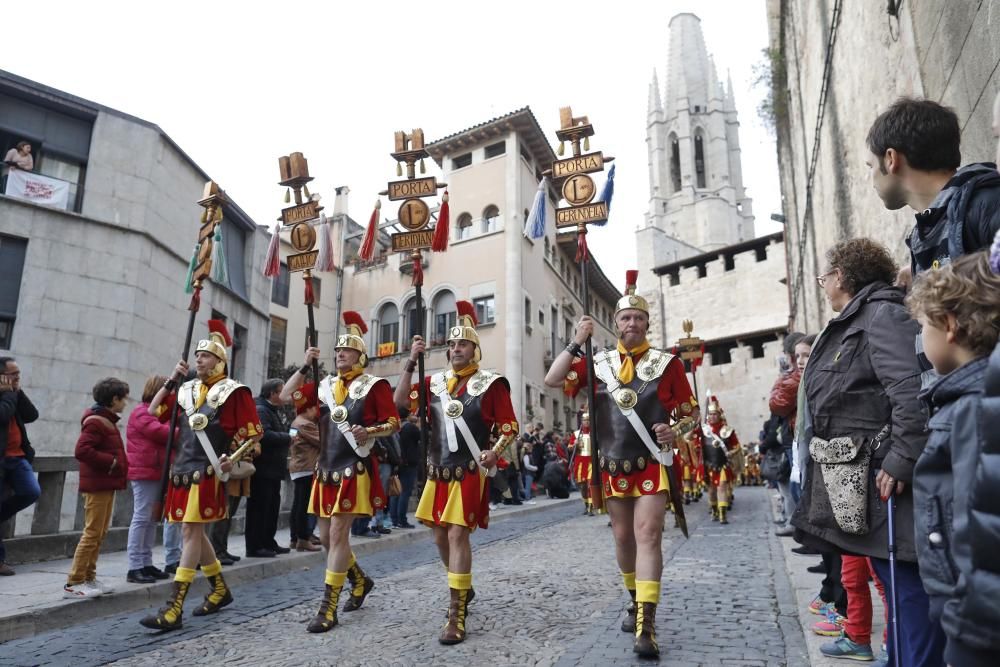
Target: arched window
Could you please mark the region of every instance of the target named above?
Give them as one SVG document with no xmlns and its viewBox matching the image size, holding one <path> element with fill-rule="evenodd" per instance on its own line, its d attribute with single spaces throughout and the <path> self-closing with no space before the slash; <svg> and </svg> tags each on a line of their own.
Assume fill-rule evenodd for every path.
<svg viewBox="0 0 1000 667">
<path fill-rule="evenodd" d="M 472 219 L 470 214 L 466 212 L 459 215 L 457 219 L 457 239 L 460 240 L 470 238 L 472 233 Z"/>
<path fill-rule="evenodd" d="M 451 291 L 443 290 L 435 296 L 433 304 L 433 335 L 432 344 L 439 345 L 444 344 L 447 339 L 449 329 L 456 324 L 457 320 L 456 305 L 456 300 L 454 295 Z"/>
<path fill-rule="evenodd" d="M 704 155 L 703 136 L 700 127 L 695 133 L 694 142 L 695 160 L 696 188 L 706 188 L 706 167 Z"/>
<path fill-rule="evenodd" d="M 670 136 L 670 174 L 672 189 L 672 193 L 680 191 L 681 187 L 681 178 L 680 153 L 678 140 L 676 135 L 672 133 Z"/>
<path fill-rule="evenodd" d="M 490 233 L 498 230 L 499 216 L 499 211 L 497 207 L 491 204 L 484 209 L 482 219 L 482 227 L 483 233 Z"/>
<path fill-rule="evenodd" d="M 404 348 L 407 348 L 413 336 L 421 332 L 424 328 L 419 326 L 416 307 L 417 302 L 415 298 L 411 297 L 406 303 L 403 310 L 405 317 L 405 323 L 406 337 L 404 341 Z"/>
<path fill-rule="evenodd" d="M 378 342 L 380 346 L 387 343 L 397 343 L 399 338 L 399 311 L 396 305 L 392 303 L 387 303 L 380 309 L 378 317 L 379 323 Z"/>
</svg>

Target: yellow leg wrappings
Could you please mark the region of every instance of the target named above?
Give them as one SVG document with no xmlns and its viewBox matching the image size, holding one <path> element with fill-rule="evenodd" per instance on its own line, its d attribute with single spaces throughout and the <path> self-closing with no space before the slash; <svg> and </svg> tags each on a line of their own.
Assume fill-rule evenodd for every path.
<svg viewBox="0 0 1000 667">
<path fill-rule="evenodd" d="M 472 588 L 472 573 L 455 573 L 448 571 L 448 579 L 449 587 L 458 590 L 468 590 Z"/>
<path fill-rule="evenodd" d="M 335 587 L 342 587 L 346 578 L 346 572 L 333 572 L 329 570 L 326 570 L 325 579 L 325 584 Z"/>
<path fill-rule="evenodd" d="M 357 562 L 355 554 L 354 554 L 352 550 L 350 557 L 350 559 L 348 565 L 348 570 L 352 566 Z"/>
<path fill-rule="evenodd" d="M 624 585 L 627 591 L 631 592 L 636 590 L 636 584 L 635 573 L 633 572 L 628 573 L 622 572 L 621 574 Z"/>
<path fill-rule="evenodd" d="M 196 570 L 190 568 L 178 567 L 174 579 L 176 581 L 187 583 L 193 582 L 196 574 Z"/>
<path fill-rule="evenodd" d="M 217 560 L 210 565 L 202 567 L 202 571 L 205 576 L 215 576 L 219 575 L 222 571 L 221 561 Z"/>
<path fill-rule="evenodd" d="M 660 589 L 661 585 L 659 581 L 641 581 L 636 581 L 636 599 L 637 603 L 642 603 L 646 602 L 653 603 L 658 603 L 660 595 Z"/>
</svg>

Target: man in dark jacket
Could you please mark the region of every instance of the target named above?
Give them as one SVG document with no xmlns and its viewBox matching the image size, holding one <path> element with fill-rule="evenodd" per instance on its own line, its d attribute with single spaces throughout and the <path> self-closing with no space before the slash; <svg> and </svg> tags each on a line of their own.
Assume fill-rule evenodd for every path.
<svg viewBox="0 0 1000 667">
<path fill-rule="evenodd" d="M 415 528 L 413 524 L 409 523 L 406 516 L 410 499 L 417 477 L 417 473 L 423 459 L 421 447 L 421 436 L 416 415 L 411 415 L 406 407 L 398 409 L 402 423 L 399 434 L 399 441 L 401 452 L 401 461 L 397 469 L 397 474 L 400 480 L 401 490 L 400 495 L 390 497 L 390 516 L 394 527 L 406 529 Z"/>
<path fill-rule="evenodd" d="M 0 465 L 0 525 L 12 518 L 20 511 L 36 502 L 40 494 L 40 488 L 31 467 L 35 454 L 27 436 L 25 424 L 33 422 L 38 418 L 38 411 L 21 389 L 21 374 L 17 363 L 10 357 L 0 357 L 0 451 L 2 458 Z M 1 537 L 0 539 L 0 575 L 5 576 L 15 575 L 15 571 L 6 563 L 6 551 Z M 5 490 L 9 487 L 13 494 L 4 500 Z"/>
<path fill-rule="evenodd" d="M 245 536 L 247 557 L 271 557 L 289 552 L 290 548 L 279 546 L 275 539 L 280 503 L 281 482 L 287 473 L 287 459 L 291 441 L 288 416 L 282 407 L 280 396 L 284 383 L 281 379 L 270 379 L 265 381 L 256 402 L 257 410 L 264 433 L 260 441 L 261 454 L 253 460 L 256 470 L 251 479 L 250 496 L 247 501 Z"/>
</svg>

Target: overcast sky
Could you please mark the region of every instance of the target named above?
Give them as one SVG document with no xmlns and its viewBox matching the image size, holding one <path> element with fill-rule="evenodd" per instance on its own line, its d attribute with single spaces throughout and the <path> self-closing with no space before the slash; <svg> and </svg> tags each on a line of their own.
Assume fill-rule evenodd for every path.
<svg viewBox="0 0 1000 667">
<path fill-rule="evenodd" d="M 757 117 L 756 107 L 764 91 L 752 87 L 752 66 L 760 61 L 768 40 L 764 0 L 665 0 L 642 2 L 508 0 L 504 2 L 373 2 L 257 3 L 218 1 L 90 2 L 47 0 L 41 21 L 35 3 L 4 3 L 4 25 L 25 27 L 14 40 L 10 29 L 0 68 L 158 124 L 260 224 L 271 224 L 283 205 L 276 158 L 296 150 L 306 154 L 317 190 L 332 204 L 334 186 L 350 185 L 352 218 L 366 221 L 378 191 L 395 176 L 395 164 L 389 157 L 393 130 L 423 127 L 428 142 L 522 107 L 530 106 L 554 145 L 560 106 L 571 105 L 575 115 L 587 114 L 597 130 L 591 147 L 617 157 L 616 190 L 610 223 L 590 239 L 596 257 L 617 285 L 636 257 L 633 230 L 643 219 L 649 196 L 645 126 L 648 86 L 654 66 L 665 81 L 669 18 L 682 10 L 699 14 L 708 47 L 723 81 L 728 68 L 732 75 L 740 121 L 744 182 L 753 201 L 758 235 L 780 229 L 768 216 L 781 209 L 774 142 Z"/>
</svg>

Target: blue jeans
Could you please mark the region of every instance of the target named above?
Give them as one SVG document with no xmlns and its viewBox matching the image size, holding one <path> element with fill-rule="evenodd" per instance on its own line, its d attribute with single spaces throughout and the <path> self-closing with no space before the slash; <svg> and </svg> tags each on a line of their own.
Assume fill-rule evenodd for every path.
<svg viewBox="0 0 1000 667">
<path fill-rule="evenodd" d="M 893 656 L 892 624 L 890 611 L 887 645 L 890 658 L 889 667 L 944 667 L 945 636 L 939 624 L 932 622 L 929 616 L 929 599 L 922 585 L 917 563 L 896 561 L 896 586 L 899 605 L 898 613 L 901 657 Z M 890 590 L 890 568 L 888 559 L 871 558 L 872 567 L 886 589 L 887 604 L 892 605 Z"/>
<path fill-rule="evenodd" d="M 379 526 L 386 527 L 390 524 L 388 509 L 376 510 L 372 518 L 371 523 L 371 528 L 378 528 Z M 387 489 L 393 466 L 387 463 L 380 463 L 378 470 L 383 489 Z"/>
<path fill-rule="evenodd" d="M 40 487 L 30 464 L 24 457 L 4 457 L 2 464 L 2 471 L 0 471 L 0 524 L 14 517 L 16 513 L 34 504 L 40 496 Z M 6 548 L 0 538 L 0 563 L 6 562 Z M 5 500 L 2 500 L 7 485 L 13 490 L 13 495 Z"/>
<path fill-rule="evenodd" d="M 393 525 L 406 525 L 407 521 L 406 515 L 417 475 L 417 469 L 413 466 L 405 466 L 399 468 L 398 474 L 401 485 L 401 493 L 397 496 L 390 497 L 389 502 L 389 510 Z"/>
<path fill-rule="evenodd" d="M 531 500 L 532 496 L 533 473 L 525 471 L 523 472 L 524 484 L 524 500 Z"/>
<path fill-rule="evenodd" d="M 182 523 L 174 522 L 164 521 L 163 526 L 163 541 L 165 552 L 165 556 L 164 560 L 166 565 L 178 565 L 181 557 L 182 539 Z"/>
<path fill-rule="evenodd" d="M 153 564 L 152 557 L 152 550 L 155 539 L 156 524 L 151 515 L 153 505 L 157 500 L 160 484 L 159 480 L 131 480 L 130 484 L 133 492 L 133 513 L 128 535 L 127 548 L 128 570 L 137 570 Z"/>
</svg>

